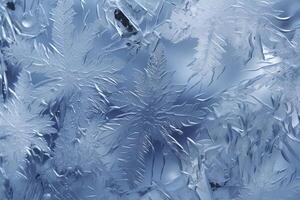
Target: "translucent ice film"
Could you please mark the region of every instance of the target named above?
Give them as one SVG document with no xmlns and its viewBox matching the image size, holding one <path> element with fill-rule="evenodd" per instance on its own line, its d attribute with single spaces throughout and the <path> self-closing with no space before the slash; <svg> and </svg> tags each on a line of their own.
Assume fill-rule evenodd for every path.
<svg viewBox="0 0 300 200">
<path fill-rule="evenodd" d="M 300 0 L 0 0 L 0 200 L 300 200 Z"/>
</svg>

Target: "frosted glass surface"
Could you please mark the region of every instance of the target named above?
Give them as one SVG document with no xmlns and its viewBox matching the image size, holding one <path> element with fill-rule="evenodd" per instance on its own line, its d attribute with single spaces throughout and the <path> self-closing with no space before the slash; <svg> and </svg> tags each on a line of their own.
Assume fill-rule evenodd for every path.
<svg viewBox="0 0 300 200">
<path fill-rule="evenodd" d="M 300 196 L 300 74 L 300 2 L 296 0 L 0 0 L 0 200 L 298 200 Z"/>
</svg>

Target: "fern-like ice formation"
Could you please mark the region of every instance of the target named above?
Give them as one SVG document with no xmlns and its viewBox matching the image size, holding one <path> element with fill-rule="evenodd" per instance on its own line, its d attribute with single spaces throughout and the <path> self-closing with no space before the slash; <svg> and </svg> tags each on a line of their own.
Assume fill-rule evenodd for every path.
<svg viewBox="0 0 300 200">
<path fill-rule="evenodd" d="M 206 111 L 197 104 L 191 104 L 187 102 L 180 102 L 179 98 L 182 92 L 180 87 L 176 87 L 172 82 L 172 74 L 165 69 L 165 59 L 162 50 L 158 49 L 150 56 L 147 66 L 144 69 L 136 71 L 133 89 L 129 91 L 125 90 L 114 95 L 112 100 L 113 104 L 121 108 L 124 113 L 120 114 L 126 118 L 121 123 L 121 134 L 118 139 L 121 145 L 119 159 L 121 162 L 120 166 L 124 166 L 123 170 L 126 176 L 126 179 L 134 185 L 143 182 L 147 163 L 147 156 L 155 151 L 154 143 L 159 142 L 171 149 L 176 153 L 183 153 L 184 149 L 176 138 L 183 134 L 181 128 L 193 125 L 199 122 L 206 115 Z"/>
<path fill-rule="evenodd" d="M 296 200 L 299 196 L 300 177 L 298 172 L 300 164 L 299 66 L 300 40 L 298 15 L 300 4 L 295 0 L 152 0 L 99 0 L 95 1 L 73 0 L 0 0 L 0 200 L 7 200 L 161 200 L 218 200 L 223 199 L 246 200 L 263 199 Z"/>
</svg>

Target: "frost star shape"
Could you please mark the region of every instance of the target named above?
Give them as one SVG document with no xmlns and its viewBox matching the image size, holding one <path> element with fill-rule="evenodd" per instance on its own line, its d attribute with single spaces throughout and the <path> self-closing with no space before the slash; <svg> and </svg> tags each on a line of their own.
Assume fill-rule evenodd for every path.
<svg viewBox="0 0 300 200">
<path fill-rule="evenodd" d="M 45 76 L 45 79 L 39 82 L 40 90 L 35 91 L 41 96 L 44 96 L 46 102 L 52 102 L 56 100 L 60 100 L 64 97 L 68 99 L 74 94 L 81 93 L 81 96 L 89 96 L 94 93 L 97 93 L 97 89 L 109 91 L 116 85 L 118 76 L 116 74 L 119 68 L 113 66 L 113 63 L 99 63 L 96 58 L 89 58 L 89 53 L 93 47 L 93 40 L 97 35 L 97 30 L 101 26 L 95 23 L 78 31 L 75 28 L 73 20 L 76 13 L 73 9 L 73 0 L 59 0 L 51 15 L 51 19 L 53 22 L 52 33 L 52 41 L 47 48 L 42 44 L 35 43 L 33 46 L 28 42 L 24 40 L 17 41 L 14 45 L 9 48 L 7 52 L 13 61 L 20 64 L 29 71 Z M 43 95 L 46 91 L 48 95 Z"/>
<path fill-rule="evenodd" d="M 114 95 L 113 104 L 120 108 L 124 113 L 120 116 L 125 118 L 121 124 L 121 135 L 119 140 L 122 145 L 120 152 L 121 152 L 119 160 L 127 167 L 124 170 L 130 182 L 135 183 L 142 182 L 146 163 L 145 156 L 153 151 L 153 142 L 158 141 L 177 152 L 183 153 L 184 149 L 176 138 L 176 134 L 182 135 L 183 133 L 180 129 L 183 127 L 194 125 L 206 116 L 206 111 L 202 109 L 196 104 L 190 104 L 186 102 L 178 103 L 178 99 L 181 95 L 183 88 L 173 85 L 172 80 L 172 73 L 168 72 L 165 66 L 165 59 L 162 50 L 156 50 L 150 57 L 146 68 L 141 70 L 137 70 L 133 90 L 125 90 Z M 136 164 L 140 165 L 135 172 Z"/>
</svg>

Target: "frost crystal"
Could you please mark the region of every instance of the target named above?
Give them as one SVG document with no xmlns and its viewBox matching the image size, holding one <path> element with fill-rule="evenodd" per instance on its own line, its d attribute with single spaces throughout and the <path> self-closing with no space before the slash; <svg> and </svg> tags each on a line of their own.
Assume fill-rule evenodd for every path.
<svg viewBox="0 0 300 200">
<path fill-rule="evenodd" d="M 0 200 L 201 200 L 298 200 L 300 195 L 300 125 L 299 102 L 300 76 L 299 63 L 300 59 L 299 2 L 294 0 L 92 0 L 0 0 Z"/>
<path fill-rule="evenodd" d="M 136 71 L 135 82 L 132 91 L 124 90 L 114 96 L 113 104 L 123 109 L 124 114 L 120 114 L 126 117 L 126 121 L 120 125 L 124 127 L 120 137 L 121 147 L 120 160 L 125 166 L 124 170 L 129 180 L 134 183 L 143 181 L 143 176 L 146 165 L 146 157 L 151 151 L 155 151 L 153 145 L 154 142 L 160 142 L 172 149 L 176 152 L 184 150 L 180 143 L 176 138 L 179 135 L 183 134 L 180 128 L 192 125 L 204 118 L 206 113 L 204 110 L 199 109 L 197 104 L 190 104 L 186 102 L 176 103 L 181 93 L 180 88 L 176 88 L 172 82 L 172 73 L 165 70 L 165 59 L 162 52 L 158 50 L 150 56 L 146 69 Z M 135 169 L 137 164 L 142 166 Z"/>
</svg>

